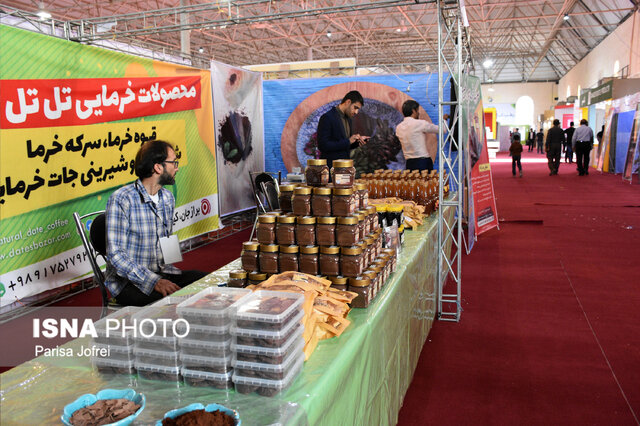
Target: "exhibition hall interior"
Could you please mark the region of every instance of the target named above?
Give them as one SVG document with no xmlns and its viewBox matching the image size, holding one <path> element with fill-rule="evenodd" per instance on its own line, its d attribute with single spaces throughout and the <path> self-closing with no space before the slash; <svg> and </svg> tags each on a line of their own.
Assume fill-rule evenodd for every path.
<svg viewBox="0 0 640 426">
<path fill-rule="evenodd" d="M 5 425 L 488 425 L 640 425 L 640 264 L 636 247 L 640 231 L 640 0 L 140 0 L 0 0 L 0 341 L 0 424 Z"/>
</svg>

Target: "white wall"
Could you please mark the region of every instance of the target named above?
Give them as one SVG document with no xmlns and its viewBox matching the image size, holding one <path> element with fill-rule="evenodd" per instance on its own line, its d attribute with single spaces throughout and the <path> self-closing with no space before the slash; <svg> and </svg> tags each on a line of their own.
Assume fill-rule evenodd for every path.
<svg viewBox="0 0 640 426">
<path fill-rule="evenodd" d="M 537 120 L 540 114 L 543 114 L 545 110 L 551 109 L 551 106 L 557 103 L 553 98 L 557 96 L 557 85 L 553 82 L 545 82 L 541 83 L 505 83 L 485 84 L 481 86 L 483 101 L 483 105 L 502 103 L 515 104 L 518 98 L 522 96 L 528 96 L 532 98 L 534 102 L 534 118 L 537 127 Z M 488 90 L 493 87 L 493 91 Z M 492 101 L 488 101 L 491 97 Z"/>
<path fill-rule="evenodd" d="M 572 96 L 578 96 L 578 85 L 583 89 L 595 87 L 600 79 L 614 76 L 614 63 L 619 60 L 619 70 L 629 65 L 629 78 L 640 77 L 640 11 L 636 11 L 633 16 L 628 19 L 623 23 L 597 46 L 564 76 L 560 79 L 558 90 L 560 100 L 566 100 L 567 85 Z"/>
</svg>

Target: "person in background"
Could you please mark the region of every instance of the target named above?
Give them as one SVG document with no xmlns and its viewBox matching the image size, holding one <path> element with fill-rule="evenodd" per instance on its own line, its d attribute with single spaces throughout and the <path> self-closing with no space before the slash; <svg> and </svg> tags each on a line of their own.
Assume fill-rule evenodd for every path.
<svg viewBox="0 0 640 426">
<path fill-rule="evenodd" d="M 516 134 L 520 139 L 521 136 L 519 132 L 519 128 L 515 128 L 515 129 L 511 136 L 511 142 L 513 142 L 515 138 Z"/>
<path fill-rule="evenodd" d="M 573 149 L 576 154 L 576 160 L 578 172 L 580 176 L 587 175 L 590 173 L 588 171 L 590 159 L 590 152 L 593 146 L 594 137 L 592 129 L 588 126 L 588 122 L 585 118 L 580 121 L 580 126 L 575 131 L 572 138 L 572 145 Z"/>
<path fill-rule="evenodd" d="M 425 136 L 428 133 L 438 133 L 440 127 L 430 122 L 419 119 L 419 104 L 414 100 L 406 100 L 402 106 L 402 111 L 405 118 L 396 128 L 396 135 L 400 141 L 406 162 L 406 170 L 425 170 L 429 171 L 433 170 L 433 161 L 432 157 L 433 153 L 428 152 Z M 444 120 L 448 119 L 448 115 L 444 114 Z"/>
<path fill-rule="evenodd" d="M 350 159 L 350 150 L 365 144 L 370 137 L 352 133 L 352 119 L 364 105 L 364 100 L 361 94 L 357 91 L 350 91 L 343 98 L 339 105 L 323 114 L 318 122 L 317 133 L 318 147 L 321 159 L 326 159 L 328 167 L 331 168 L 334 159 Z"/>
<path fill-rule="evenodd" d="M 538 148 L 538 153 L 541 153 L 541 149 L 543 144 L 544 136 L 543 130 L 542 127 L 536 135 L 536 139 Z"/>
<path fill-rule="evenodd" d="M 564 130 L 565 136 L 565 141 L 563 145 L 563 149 L 565 153 L 565 162 L 572 163 L 573 161 L 573 157 L 572 138 L 575 131 L 574 123 L 572 120 L 570 123 L 570 127 Z"/>
<path fill-rule="evenodd" d="M 527 142 L 528 152 L 529 152 L 533 151 L 535 142 L 536 134 L 535 130 L 532 128 L 530 128 L 528 134 Z"/>
<path fill-rule="evenodd" d="M 178 168 L 178 161 L 172 145 L 164 141 L 156 140 L 143 143 L 135 157 L 134 170 L 139 179 L 115 191 L 108 200 L 106 211 L 106 237 L 107 247 L 105 284 L 111 294 L 119 304 L 129 306 L 143 306 L 160 299 L 203 277 L 208 274 L 198 271 L 182 271 L 164 261 L 166 247 L 162 247 L 161 242 L 170 245 L 165 238 L 170 236 L 172 231 L 175 200 L 172 192 L 164 188 L 165 185 L 173 185 Z"/>
<path fill-rule="evenodd" d="M 564 144 L 565 136 L 563 129 L 559 127 L 560 121 L 556 118 L 553 122 L 553 127 L 547 132 L 547 136 L 545 150 L 547 153 L 548 165 L 550 172 L 550 176 L 558 174 L 563 142 Z"/>
<path fill-rule="evenodd" d="M 512 173 L 515 178 L 516 174 L 516 164 L 519 170 L 519 176 L 522 177 L 521 155 L 523 151 L 523 148 L 518 135 L 517 135 L 511 145 L 509 149 L 509 154 L 512 158 Z"/>
</svg>

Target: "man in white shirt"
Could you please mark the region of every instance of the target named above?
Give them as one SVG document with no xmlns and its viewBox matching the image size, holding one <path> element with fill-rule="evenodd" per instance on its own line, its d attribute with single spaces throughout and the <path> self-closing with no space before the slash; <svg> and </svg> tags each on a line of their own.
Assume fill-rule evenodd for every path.
<svg viewBox="0 0 640 426">
<path fill-rule="evenodd" d="M 425 134 L 430 133 L 438 133 L 438 126 L 427 121 L 418 119 L 419 115 L 419 104 L 414 100 L 406 100 L 402 106 L 402 111 L 405 118 L 396 128 L 396 135 L 400 141 L 406 162 L 406 170 L 424 170 L 431 171 L 433 167 L 432 153 L 428 151 Z M 447 114 L 443 118 L 448 119 Z"/>
</svg>

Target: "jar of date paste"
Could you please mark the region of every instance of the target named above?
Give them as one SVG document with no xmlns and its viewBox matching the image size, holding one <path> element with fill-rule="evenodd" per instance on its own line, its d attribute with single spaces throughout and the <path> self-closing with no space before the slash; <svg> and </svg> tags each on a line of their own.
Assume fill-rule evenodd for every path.
<svg viewBox="0 0 640 426">
<path fill-rule="evenodd" d="M 280 191 L 279 200 L 280 209 L 284 212 L 292 212 L 292 199 L 293 193 L 295 186 L 293 185 L 283 185 L 279 187 Z"/>
<path fill-rule="evenodd" d="M 364 209 L 368 207 L 368 198 L 369 198 L 366 184 L 362 183 L 356 183 L 355 186 L 356 192 L 358 199 L 358 209 Z"/>
<path fill-rule="evenodd" d="M 279 271 L 282 272 L 293 271 L 297 272 L 299 269 L 299 255 L 298 257 L 299 247 L 296 245 L 286 245 L 288 246 L 281 245 L 279 249 L 279 259 L 278 257 Z"/>
<path fill-rule="evenodd" d="M 326 186 L 329 182 L 330 171 L 327 165 L 326 159 L 307 159 L 307 166 L 305 170 L 305 174 L 306 184 L 310 186 Z"/>
<path fill-rule="evenodd" d="M 311 215 L 311 198 L 312 188 L 304 186 L 294 188 L 292 199 L 292 210 L 294 215 L 299 216 L 307 216 Z"/>
<path fill-rule="evenodd" d="M 368 212 L 366 209 L 364 210 L 359 210 L 355 213 L 359 218 L 359 215 L 363 215 L 364 223 L 364 235 L 366 235 L 374 231 L 371 228 L 371 223 L 369 219 Z"/>
<path fill-rule="evenodd" d="M 229 279 L 227 283 L 227 287 L 241 288 L 246 287 L 247 283 L 247 272 L 243 270 L 233 270 L 229 272 Z"/>
<path fill-rule="evenodd" d="M 350 278 L 349 281 L 348 290 L 354 292 L 358 294 L 358 296 L 352 300 L 351 305 L 352 308 L 367 308 L 369 305 L 372 298 L 372 290 L 371 283 L 369 279 L 364 277 L 357 277 L 355 278 Z"/>
<path fill-rule="evenodd" d="M 276 216 L 272 215 L 261 215 L 258 217 L 257 234 L 257 239 L 260 244 L 274 244 L 276 240 L 276 235 L 275 231 L 276 225 Z"/>
<path fill-rule="evenodd" d="M 338 218 L 337 222 L 336 233 L 336 241 L 338 246 L 344 246 L 348 247 L 352 246 L 356 244 L 360 241 L 359 237 L 360 235 L 359 231 L 358 218 L 353 216 L 351 217 L 342 217 Z"/>
<path fill-rule="evenodd" d="M 245 271 L 250 272 L 259 270 L 258 261 L 258 255 L 259 243 L 253 241 L 243 242 L 243 248 L 241 254 L 241 261 L 242 267 Z"/>
<path fill-rule="evenodd" d="M 318 275 L 319 271 L 319 261 L 318 257 L 319 251 L 319 246 L 302 246 L 298 249 L 300 250 L 299 261 L 299 271 L 311 275 Z"/>
<path fill-rule="evenodd" d="M 378 219 L 377 215 L 377 211 L 375 206 L 369 206 L 365 209 L 368 213 L 368 218 L 370 226 L 370 232 L 374 232 L 375 230 L 379 229 Z"/>
<path fill-rule="evenodd" d="M 356 246 L 351 247 L 341 247 L 340 267 L 342 276 L 354 278 L 360 276 L 364 270 L 364 255 L 362 247 Z"/>
<path fill-rule="evenodd" d="M 348 287 L 348 278 L 343 276 L 331 276 L 327 278 L 331 281 L 331 288 L 333 288 L 339 290 L 347 291 Z"/>
<path fill-rule="evenodd" d="M 260 272 L 273 274 L 278 273 L 278 251 L 279 247 L 275 244 L 261 244 L 260 247 L 259 260 Z"/>
<path fill-rule="evenodd" d="M 296 244 L 295 230 L 296 228 L 295 221 L 296 223 L 296 216 L 280 216 L 277 218 L 276 233 L 276 240 L 279 245 L 292 245 Z"/>
<path fill-rule="evenodd" d="M 357 204 L 355 196 L 353 190 L 349 188 L 347 189 L 341 189 L 333 188 L 332 207 L 332 211 L 334 216 L 343 217 L 351 216 L 355 213 Z"/>
<path fill-rule="evenodd" d="M 312 216 L 306 216 L 302 217 L 297 217 L 296 232 L 296 238 L 298 245 L 304 246 L 309 245 L 316 245 L 316 218 Z"/>
<path fill-rule="evenodd" d="M 373 300 L 376 296 L 379 289 L 378 278 L 378 274 L 375 270 L 371 269 L 368 269 L 363 272 L 362 277 L 367 278 L 370 280 L 371 284 L 371 299 Z"/>
<path fill-rule="evenodd" d="M 332 201 L 331 192 L 331 188 L 319 187 L 313 189 L 313 193 L 311 201 L 312 212 L 314 216 L 331 216 Z"/>
<path fill-rule="evenodd" d="M 356 171 L 353 160 L 340 159 L 338 160 L 334 160 L 332 164 L 331 175 L 333 184 L 335 188 L 351 188 L 354 183 Z"/>
<path fill-rule="evenodd" d="M 331 276 L 336 276 L 340 275 L 340 247 L 334 246 L 327 247 L 321 247 L 319 256 L 320 272 L 322 275 Z"/>
<path fill-rule="evenodd" d="M 267 279 L 267 275 L 266 273 L 256 272 L 252 272 L 248 274 L 248 285 L 257 285 L 261 283 Z"/>
<path fill-rule="evenodd" d="M 335 231 L 336 233 L 336 218 L 330 216 L 328 217 L 318 217 L 316 227 L 316 241 L 318 245 L 323 246 L 332 246 L 336 244 Z"/>
<path fill-rule="evenodd" d="M 365 215 L 361 213 L 356 212 L 353 217 L 357 217 L 358 221 L 358 225 L 359 235 L 358 239 L 361 241 L 364 240 L 366 234 Z"/>
</svg>

